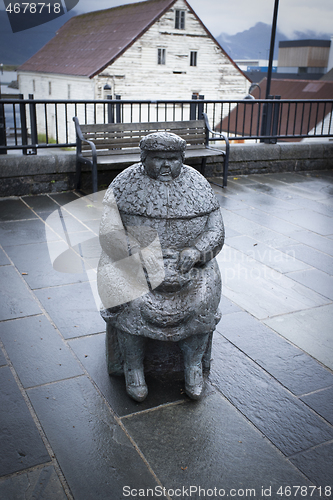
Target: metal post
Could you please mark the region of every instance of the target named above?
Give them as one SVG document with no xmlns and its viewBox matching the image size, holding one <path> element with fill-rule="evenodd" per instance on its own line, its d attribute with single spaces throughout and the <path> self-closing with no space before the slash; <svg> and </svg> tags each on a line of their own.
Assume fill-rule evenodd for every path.
<svg viewBox="0 0 333 500">
<path fill-rule="evenodd" d="M 108 123 L 114 123 L 114 105 L 112 103 L 108 103 Z M 112 95 L 108 95 L 106 96 L 108 100 L 112 100 Z"/>
<path fill-rule="evenodd" d="M 36 114 L 36 104 L 34 103 L 29 103 L 30 124 L 31 132 L 31 142 L 34 146 L 34 144 L 38 145 L 37 123 Z M 30 154 L 37 154 L 37 150 L 36 148 L 32 148 Z M 31 100 L 35 99 L 33 94 L 29 94 L 29 99 Z"/>
<path fill-rule="evenodd" d="M 22 145 L 28 145 L 27 123 L 26 114 L 25 104 L 24 102 L 20 102 L 19 106 L 20 112 L 21 132 Z M 25 147 L 22 151 L 23 154 L 26 155 L 29 153 Z M 23 100 L 24 98 L 23 94 L 19 94 L 18 99 Z"/>
<path fill-rule="evenodd" d="M 199 119 L 199 120 L 203 118 L 204 106 L 204 104 L 202 103 L 198 103 L 198 114 L 197 119 Z M 204 95 L 199 95 L 199 100 L 204 100 Z"/>
<path fill-rule="evenodd" d="M 6 132 L 5 117 L 5 113 L 4 106 L 1 101 L 2 96 L 1 95 L 1 77 L 0 80 L 0 146 L 6 146 Z M 4 150 L 0 150 L 0 154 L 7 154 L 7 150 L 5 148 Z M 1 74 L 3 74 L 3 64 L 1 64 Z"/>
<path fill-rule="evenodd" d="M 191 103 L 190 106 L 190 120 L 196 120 L 196 116 L 197 104 L 195 103 Z M 197 100 L 198 96 L 195 94 L 192 95 L 192 100 Z"/>
<path fill-rule="evenodd" d="M 270 47 L 269 62 L 267 75 L 266 96 L 265 98 L 268 99 L 270 92 L 271 83 L 272 69 L 274 50 L 276 31 L 278 8 L 279 0 L 275 0 L 274 11 L 273 16 L 272 27 L 271 36 Z"/>
<path fill-rule="evenodd" d="M 273 103 L 272 127 L 271 134 L 273 136 L 277 136 L 278 131 L 278 127 L 280 111 L 280 105 L 281 105 L 279 101 L 281 98 L 281 96 L 274 96 L 274 99 L 278 100 L 277 101 L 276 103 Z M 270 139 L 270 143 L 274 143 L 274 145 L 277 141 L 277 137 Z"/>
<path fill-rule="evenodd" d="M 121 123 L 121 105 L 120 103 L 116 103 L 115 108 L 116 106 L 116 123 Z M 117 100 L 121 100 L 121 95 L 115 95 L 115 99 Z"/>
</svg>

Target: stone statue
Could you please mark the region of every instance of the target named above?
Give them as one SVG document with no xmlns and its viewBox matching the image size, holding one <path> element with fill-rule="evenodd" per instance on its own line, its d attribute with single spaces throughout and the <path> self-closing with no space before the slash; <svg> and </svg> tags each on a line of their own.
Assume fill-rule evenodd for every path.
<svg viewBox="0 0 333 500">
<path fill-rule="evenodd" d="M 148 393 L 144 370 L 145 347 L 149 338 L 164 342 L 177 342 L 183 354 L 184 364 L 185 391 L 190 398 L 199 400 L 204 386 L 203 369 L 209 369 L 212 334 L 221 315 L 218 309 L 221 293 L 221 277 L 215 257 L 224 244 L 224 228 L 219 205 L 209 184 L 203 176 L 194 169 L 184 164 L 186 141 L 173 133 L 161 132 L 147 135 L 140 142 L 141 162 L 126 169 L 116 177 L 107 190 L 103 201 L 104 209 L 100 227 L 100 241 L 102 252 L 98 268 L 97 285 L 104 308 L 101 313 L 107 324 L 107 351 L 110 375 L 124 373 L 127 393 L 136 401 L 143 401 Z"/>
</svg>

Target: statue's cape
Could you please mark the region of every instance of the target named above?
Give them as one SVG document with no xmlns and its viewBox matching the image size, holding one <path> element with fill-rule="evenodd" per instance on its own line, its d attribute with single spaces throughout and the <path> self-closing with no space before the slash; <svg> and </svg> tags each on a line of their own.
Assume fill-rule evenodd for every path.
<svg viewBox="0 0 333 500">
<path fill-rule="evenodd" d="M 206 215 L 219 208 L 216 197 L 207 180 L 199 173 L 191 167 L 184 165 L 179 176 L 171 181 L 159 181 L 151 178 L 146 174 L 142 163 L 137 163 L 126 169 L 118 175 L 110 185 L 104 198 L 104 203 L 113 204 L 115 199 L 119 212 L 130 215 L 139 215 L 151 218 L 191 218 Z"/>
</svg>

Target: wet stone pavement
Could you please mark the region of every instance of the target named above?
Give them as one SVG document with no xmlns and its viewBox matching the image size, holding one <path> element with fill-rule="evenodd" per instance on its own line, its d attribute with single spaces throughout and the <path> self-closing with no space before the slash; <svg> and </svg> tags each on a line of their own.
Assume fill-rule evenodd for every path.
<svg viewBox="0 0 333 500">
<path fill-rule="evenodd" d="M 38 499 L 53 500 L 119 500 L 127 498 L 256 498 L 332 498 L 333 462 L 333 171 L 325 172 L 267 174 L 229 178 L 227 190 L 213 186 L 220 203 L 226 228 L 226 244 L 218 259 L 223 277 L 222 318 L 214 335 L 211 370 L 202 400 L 195 402 L 184 396 L 183 383 L 149 377 L 149 395 L 144 403 L 135 403 L 126 396 L 123 378 L 108 377 L 105 359 L 105 329 L 93 295 L 94 243 L 98 234 L 99 212 L 88 202 L 72 192 L 0 200 L 0 271 L 1 283 L 0 318 L 0 500 Z M 70 273 L 59 268 L 59 255 L 67 249 L 69 244 L 84 249 L 88 264 Z M 51 225 L 52 213 L 61 214 Z"/>
</svg>

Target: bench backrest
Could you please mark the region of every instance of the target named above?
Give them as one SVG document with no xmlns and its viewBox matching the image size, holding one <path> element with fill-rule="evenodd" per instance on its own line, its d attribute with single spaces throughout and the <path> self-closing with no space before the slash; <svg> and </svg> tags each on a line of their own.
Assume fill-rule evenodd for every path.
<svg viewBox="0 0 333 500">
<path fill-rule="evenodd" d="M 142 137 L 154 132 L 167 131 L 177 134 L 187 142 L 187 149 L 197 149 L 205 147 L 206 141 L 206 130 L 204 120 L 190 120 L 192 121 L 170 122 L 127 123 L 80 125 L 81 130 L 84 138 L 95 143 L 98 155 L 106 155 L 135 152 L 139 152 L 139 143 Z M 85 154 L 85 151 L 90 150 L 90 146 L 84 143 L 82 145 L 82 153 Z"/>
</svg>

